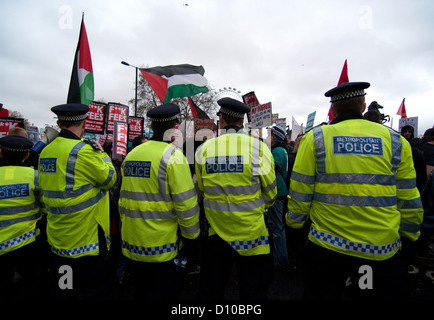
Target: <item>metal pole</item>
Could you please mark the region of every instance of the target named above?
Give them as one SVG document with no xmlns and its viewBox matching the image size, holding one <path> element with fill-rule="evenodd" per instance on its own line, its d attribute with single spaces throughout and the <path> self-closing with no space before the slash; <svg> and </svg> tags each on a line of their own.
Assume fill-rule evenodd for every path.
<svg viewBox="0 0 434 320">
<path fill-rule="evenodd" d="M 137 99 L 138 83 L 138 67 L 135 67 L 136 71 L 135 89 L 135 115 L 137 118 Z"/>
</svg>

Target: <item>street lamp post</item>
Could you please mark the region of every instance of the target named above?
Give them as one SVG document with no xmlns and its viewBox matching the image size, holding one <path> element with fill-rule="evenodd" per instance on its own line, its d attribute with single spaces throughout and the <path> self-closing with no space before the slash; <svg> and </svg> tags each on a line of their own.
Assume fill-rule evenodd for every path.
<svg viewBox="0 0 434 320">
<path fill-rule="evenodd" d="M 138 67 L 132 65 L 124 61 L 121 61 L 121 64 L 128 66 L 130 66 L 136 69 L 136 73 L 135 86 L 135 111 L 134 115 L 137 116 L 137 97 L 138 79 Z"/>
</svg>

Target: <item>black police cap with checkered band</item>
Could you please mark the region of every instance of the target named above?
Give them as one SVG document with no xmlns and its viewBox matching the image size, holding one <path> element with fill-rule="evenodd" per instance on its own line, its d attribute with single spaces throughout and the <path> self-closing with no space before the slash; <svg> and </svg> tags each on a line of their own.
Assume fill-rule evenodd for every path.
<svg viewBox="0 0 434 320">
<path fill-rule="evenodd" d="M 361 96 L 365 95 L 364 89 L 370 88 L 370 84 L 367 82 L 345 82 L 340 85 L 326 92 L 325 95 L 327 97 L 331 97 L 331 103 L 338 101 L 344 100 Z"/>
<path fill-rule="evenodd" d="M 180 114 L 180 109 L 178 105 L 171 103 L 167 103 L 162 105 L 161 105 L 154 108 L 148 111 L 147 114 L 148 119 L 154 122 L 166 122 L 176 120 L 178 117 L 179 112 Z"/>
<path fill-rule="evenodd" d="M 235 99 L 227 97 L 226 97 L 216 101 L 220 105 L 220 109 L 217 114 L 218 116 L 221 112 L 222 113 L 231 117 L 236 118 L 244 118 L 244 115 L 250 111 L 250 108 L 245 104 Z"/>
<path fill-rule="evenodd" d="M 51 111 L 57 115 L 58 120 L 70 122 L 73 122 L 85 120 L 90 109 L 87 105 L 75 103 L 71 103 L 69 104 L 65 104 L 56 106 L 51 108 Z"/>
<path fill-rule="evenodd" d="M 33 145 L 32 141 L 27 138 L 20 136 L 11 135 L 0 138 L 0 145 L 2 149 L 6 151 L 13 152 L 22 153 L 29 152 Z"/>
</svg>

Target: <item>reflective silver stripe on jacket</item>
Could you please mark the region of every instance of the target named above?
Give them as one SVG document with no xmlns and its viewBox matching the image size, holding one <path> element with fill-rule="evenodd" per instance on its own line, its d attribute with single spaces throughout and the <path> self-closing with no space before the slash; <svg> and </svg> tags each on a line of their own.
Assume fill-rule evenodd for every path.
<svg viewBox="0 0 434 320">
<path fill-rule="evenodd" d="M 320 241 L 334 246 L 345 250 L 350 251 L 367 254 L 376 255 L 385 255 L 389 253 L 394 252 L 400 245 L 401 241 L 399 237 L 393 242 L 389 244 L 383 245 L 375 245 L 366 243 L 362 243 L 348 240 L 341 237 L 336 236 L 326 232 L 318 230 L 311 225 L 310 231 L 310 235 L 314 238 Z"/>
<path fill-rule="evenodd" d="M 0 251 L 5 250 L 12 247 L 17 245 L 31 238 L 36 236 L 36 231 L 39 229 L 37 228 L 34 229 L 29 231 L 19 236 L 12 239 L 7 240 L 1 243 L 0 244 Z"/>
<path fill-rule="evenodd" d="M 132 245 L 127 242 L 128 241 L 122 240 L 122 248 L 123 248 L 134 254 L 149 256 L 154 256 L 163 254 L 173 252 L 177 250 L 177 243 L 173 243 L 162 245 L 164 246 L 150 247 L 144 247 Z"/>
<path fill-rule="evenodd" d="M 102 183 L 94 186 L 89 184 L 74 190 L 75 178 L 75 167 L 79 151 L 87 144 L 81 141 L 74 146 L 70 152 L 68 156 L 66 169 L 65 180 L 66 181 L 65 190 L 59 191 L 42 190 L 43 194 L 46 198 L 61 199 L 74 198 L 80 196 L 94 188 L 94 187 L 99 188 L 103 187 L 109 184 L 115 172 L 113 168 L 109 167 L 109 171 L 107 179 Z M 106 159 L 105 157 L 104 161 L 107 162 Z"/>
<path fill-rule="evenodd" d="M 16 218 L 5 220 L 1 220 L 0 223 L 0 228 L 8 227 L 14 224 L 22 222 L 36 220 L 40 218 L 42 213 L 38 212 L 34 214 L 33 215 Z"/>
<path fill-rule="evenodd" d="M 317 127 L 313 129 L 315 150 L 317 161 L 317 168 L 318 172 L 315 178 L 315 182 L 327 183 L 354 184 L 391 185 L 397 185 L 396 173 L 401 159 L 402 144 L 400 141 L 400 135 L 390 129 L 392 145 L 392 157 L 391 161 L 392 167 L 392 175 L 374 174 L 348 173 L 326 173 L 326 157 L 324 137 L 323 132 L 321 127 Z M 378 197 L 374 196 L 357 196 L 315 193 L 314 195 L 308 194 L 293 193 L 289 193 L 294 199 L 307 202 L 312 196 L 314 200 L 330 204 L 350 206 L 371 206 L 376 207 L 393 206 L 397 204 L 397 196 L 382 196 Z M 312 177 L 295 173 L 294 179 L 301 182 L 305 181 L 312 183 Z M 399 182 L 402 186 L 407 187 L 413 183 L 411 180 L 403 180 Z"/>
<path fill-rule="evenodd" d="M 66 207 L 55 207 L 45 204 L 46 209 L 51 213 L 56 214 L 69 214 L 87 209 L 99 202 L 106 194 L 107 190 L 100 190 L 97 195 L 91 198 L 86 201 L 79 203 L 78 204 Z"/>
<path fill-rule="evenodd" d="M 204 198 L 204 204 L 205 208 L 209 208 L 209 209 L 222 212 L 231 212 L 252 211 L 259 208 L 261 208 L 264 204 L 264 200 L 261 198 L 255 199 L 255 200 L 238 203 L 232 203 L 212 201 L 206 198 Z"/>
</svg>

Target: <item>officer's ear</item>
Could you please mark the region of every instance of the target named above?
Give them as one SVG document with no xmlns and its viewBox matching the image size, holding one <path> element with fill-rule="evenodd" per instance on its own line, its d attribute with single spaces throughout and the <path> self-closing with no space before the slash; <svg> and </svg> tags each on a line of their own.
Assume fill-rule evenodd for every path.
<svg viewBox="0 0 434 320">
<path fill-rule="evenodd" d="M 334 106 L 332 103 L 331 108 L 331 110 L 330 108 L 331 114 L 334 116 L 332 117 L 337 117 L 336 111 Z"/>
<path fill-rule="evenodd" d="M 363 114 L 366 109 L 366 102 L 364 102 L 361 112 Z"/>
</svg>

